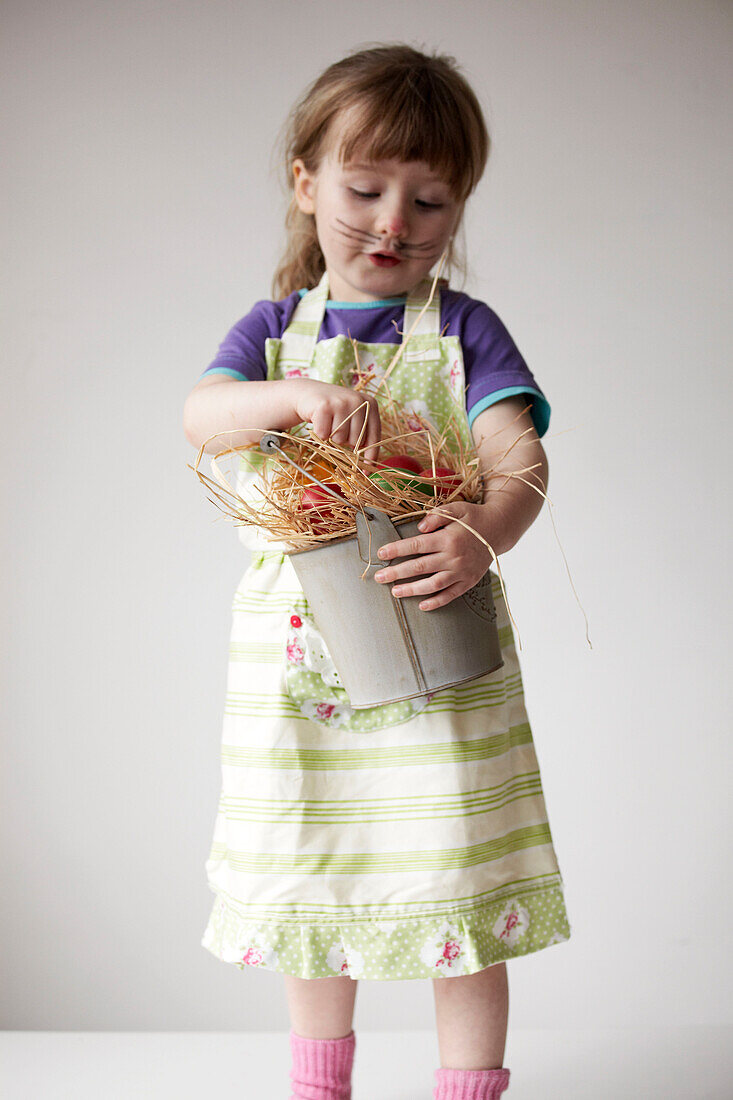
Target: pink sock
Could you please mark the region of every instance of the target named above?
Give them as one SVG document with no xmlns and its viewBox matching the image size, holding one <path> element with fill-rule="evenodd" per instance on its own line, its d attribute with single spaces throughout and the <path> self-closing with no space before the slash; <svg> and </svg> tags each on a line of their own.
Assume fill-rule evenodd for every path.
<svg viewBox="0 0 733 1100">
<path fill-rule="evenodd" d="M 299 1036 L 291 1028 L 290 1035 L 292 1066 L 290 1076 L 294 1092 L 290 1100 L 351 1100 L 351 1078 L 355 1047 L 355 1034 L 353 1030 L 346 1036 L 336 1039 L 313 1039 Z"/>
<path fill-rule="evenodd" d="M 433 1095 L 434 1100 L 497 1100 L 508 1087 L 509 1083 L 510 1071 L 505 1068 L 482 1070 L 466 1070 L 445 1068 L 441 1067 L 436 1071 L 437 1085 Z"/>
</svg>

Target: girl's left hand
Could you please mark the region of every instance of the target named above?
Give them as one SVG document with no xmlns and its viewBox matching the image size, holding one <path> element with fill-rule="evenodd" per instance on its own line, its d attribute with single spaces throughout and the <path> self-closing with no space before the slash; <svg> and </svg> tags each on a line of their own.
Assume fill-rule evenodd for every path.
<svg viewBox="0 0 733 1100">
<path fill-rule="evenodd" d="M 464 593 L 481 579 L 494 560 L 485 545 L 461 524 L 452 521 L 450 517 L 456 517 L 479 532 L 498 554 L 503 548 L 502 519 L 501 514 L 485 505 L 456 501 L 445 505 L 437 505 L 440 514 L 431 511 L 420 523 L 421 535 L 400 540 L 386 545 L 379 550 L 379 557 L 390 560 L 414 554 L 420 555 L 409 561 L 391 565 L 374 574 L 380 584 L 406 580 L 410 583 L 397 585 L 392 591 L 394 596 L 429 595 L 419 606 L 421 610 L 432 610 L 445 605 Z M 421 579 L 411 580 L 419 575 Z"/>
</svg>

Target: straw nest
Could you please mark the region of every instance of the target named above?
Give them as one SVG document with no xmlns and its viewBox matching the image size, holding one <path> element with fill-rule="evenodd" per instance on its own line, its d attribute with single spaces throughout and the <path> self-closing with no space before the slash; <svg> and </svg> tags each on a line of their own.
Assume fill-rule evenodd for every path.
<svg viewBox="0 0 733 1100">
<path fill-rule="evenodd" d="M 261 453 L 258 443 L 220 450 L 211 460 L 212 478 L 199 469 L 204 450 L 202 446 L 193 469 L 213 502 L 235 525 L 252 525 L 261 528 L 271 540 L 286 543 L 293 549 L 303 549 L 355 533 L 355 511 L 381 510 L 394 520 L 414 518 L 439 505 L 457 500 L 480 501 L 483 493 L 477 454 L 464 446 L 452 418 L 440 433 L 428 420 L 393 401 L 387 390 L 379 408 L 382 432 L 378 464 L 366 462 L 362 445 L 352 449 L 315 437 L 304 425 L 287 432 L 272 433 L 288 459 L 276 454 L 272 458 Z M 257 499 L 244 499 L 222 469 L 223 461 L 241 461 L 261 474 L 256 483 Z M 425 473 L 420 475 L 388 465 L 391 455 L 411 457 Z M 318 490 L 307 493 L 316 481 L 325 484 L 343 497 L 343 502 Z M 374 387 L 369 379 L 362 379 L 355 387 L 368 394 Z M 452 470 L 455 476 L 446 480 L 435 472 L 442 467 Z"/>
</svg>

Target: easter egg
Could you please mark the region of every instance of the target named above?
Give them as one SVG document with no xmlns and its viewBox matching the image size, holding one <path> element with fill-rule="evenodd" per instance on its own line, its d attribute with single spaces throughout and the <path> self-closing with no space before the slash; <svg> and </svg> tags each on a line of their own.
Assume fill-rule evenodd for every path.
<svg viewBox="0 0 733 1100">
<path fill-rule="evenodd" d="M 330 520 L 333 516 L 333 498 L 320 487 L 314 485 L 304 490 L 301 496 L 300 507 L 303 513 L 316 513 L 310 516 L 312 530 L 319 535 L 328 529 L 328 523 L 323 521 Z M 326 486 L 338 495 L 345 499 L 343 492 L 335 482 L 323 482 Z"/>
<path fill-rule="evenodd" d="M 384 455 L 381 461 L 373 463 L 377 468 L 392 468 L 401 469 L 416 474 L 420 474 L 420 464 L 417 460 L 406 454 L 398 454 L 394 455 Z"/>
<path fill-rule="evenodd" d="M 332 481 L 334 474 L 334 468 L 322 459 L 316 459 L 306 465 L 305 463 L 303 468 L 317 480 L 326 483 Z M 294 476 L 294 481 L 300 485 L 311 485 L 314 483 L 300 471 L 295 471 Z"/>
<path fill-rule="evenodd" d="M 417 492 L 433 496 L 432 488 L 410 476 L 406 470 L 403 474 L 396 471 L 393 475 L 379 472 L 375 472 L 369 475 L 369 479 L 382 490 L 388 493 L 393 493 L 397 490 L 404 492 Z"/>
<path fill-rule="evenodd" d="M 401 477 L 396 474 L 391 477 L 377 472 L 373 472 L 368 475 L 370 480 L 379 488 L 388 493 L 394 492 L 396 488 L 401 488 L 409 478 Z M 387 467 L 382 467 L 382 469 L 387 469 Z"/>
<path fill-rule="evenodd" d="M 391 493 L 396 490 L 425 492 L 426 488 L 423 484 L 409 476 L 418 474 L 420 470 L 420 463 L 409 454 L 382 455 L 382 460 L 371 464 L 377 470 L 367 476 L 382 490 Z M 387 471 L 395 471 L 393 475 Z M 428 493 L 432 494 L 431 490 L 427 489 Z"/>
<path fill-rule="evenodd" d="M 447 498 L 452 492 L 460 487 L 464 479 L 455 473 L 452 469 L 445 467 L 436 467 L 435 471 L 431 468 L 424 469 L 420 471 L 420 476 L 431 480 L 432 484 L 429 488 L 431 492 L 439 499 Z"/>
</svg>

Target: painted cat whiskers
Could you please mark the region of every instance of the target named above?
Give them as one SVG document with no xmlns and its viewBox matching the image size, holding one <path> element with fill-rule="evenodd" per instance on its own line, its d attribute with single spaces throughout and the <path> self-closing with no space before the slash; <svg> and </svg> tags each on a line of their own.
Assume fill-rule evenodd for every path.
<svg viewBox="0 0 733 1100">
<path fill-rule="evenodd" d="M 407 258 L 413 258 L 417 256 L 427 259 L 436 259 L 441 255 L 442 249 L 440 240 L 436 239 L 418 243 L 398 241 L 389 249 L 399 255 L 403 255 Z M 343 221 L 337 217 L 332 224 L 335 232 L 352 242 L 370 246 L 384 239 L 378 235 L 370 233 Z"/>
<path fill-rule="evenodd" d="M 336 231 L 348 239 L 368 243 L 372 241 L 378 241 L 381 239 L 379 236 L 360 229 L 358 227 L 352 226 L 338 218 L 335 218 L 333 224 Z"/>
</svg>

